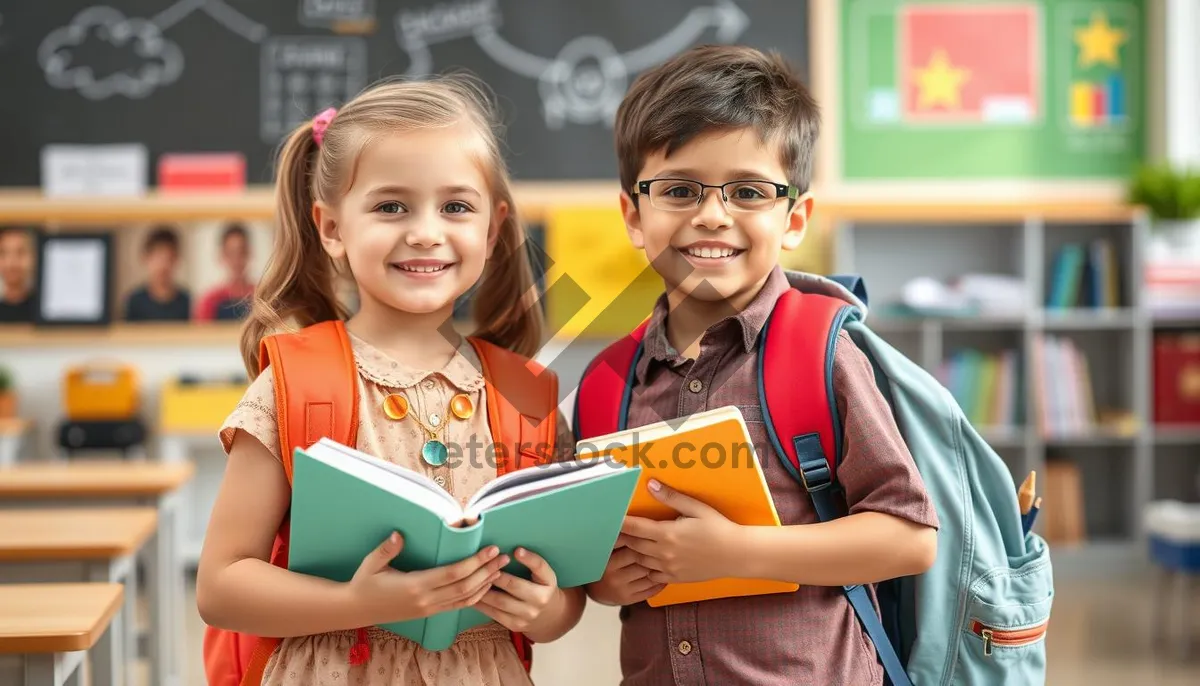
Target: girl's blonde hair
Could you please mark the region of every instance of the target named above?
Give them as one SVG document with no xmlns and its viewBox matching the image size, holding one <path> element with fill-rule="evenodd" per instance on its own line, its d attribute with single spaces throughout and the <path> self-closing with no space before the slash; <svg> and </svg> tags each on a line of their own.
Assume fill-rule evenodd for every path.
<svg viewBox="0 0 1200 686">
<path fill-rule="evenodd" d="M 349 313 L 337 296 L 337 278 L 348 271 L 345 264 L 336 264 L 323 249 L 311 211 L 317 199 L 334 206 L 349 187 L 359 154 L 372 139 L 394 133 L 454 125 L 466 119 L 478 130 L 494 205 L 504 201 L 509 211 L 501 225 L 495 247 L 474 296 L 475 336 L 532 358 L 540 345 L 543 325 L 541 308 L 537 303 L 525 233 L 511 192 L 509 175 L 501 153 L 497 111 L 482 82 L 468 74 L 449 74 L 423 81 L 389 81 L 367 89 L 338 110 L 317 146 L 311 120 L 297 127 L 283 145 L 278 159 L 275 201 L 278 220 L 272 254 L 254 294 L 252 306 L 242 330 L 241 353 L 251 379 L 259 374 L 259 342 L 264 336 L 292 326 L 300 328 L 323 321 L 346 318 Z"/>
</svg>

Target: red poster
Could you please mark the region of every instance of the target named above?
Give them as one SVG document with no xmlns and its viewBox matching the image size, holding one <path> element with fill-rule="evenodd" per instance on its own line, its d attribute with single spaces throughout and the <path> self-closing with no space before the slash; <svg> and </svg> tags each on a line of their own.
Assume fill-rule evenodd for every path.
<svg viewBox="0 0 1200 686">
<path fill-rule="evenodd" d="M 1042 70 L 1038 36 L 1038 8 L 1028 4 L 983 4 L 974 6 L 957 4 L 917 5 L 905 6 L 900 15 L 900 74 L 905 118 L 910 121 L 1001 123 L 1030 123 L 1039 117 L 1039 75 Z"/>
</svg>

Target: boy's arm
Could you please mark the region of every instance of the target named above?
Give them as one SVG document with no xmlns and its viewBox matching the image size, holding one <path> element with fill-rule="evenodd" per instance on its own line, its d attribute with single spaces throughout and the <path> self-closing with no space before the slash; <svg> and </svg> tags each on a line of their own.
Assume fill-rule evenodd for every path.
<svg viewBox="0 0 1200 686">
<path fill-rule="evenodd" d="M 837 471 L 837 480 L 843 490 L 849 514 L 833 521 L 776 528 L 756 527 L 746 532 L 744 559 L 766 578 L 786 579 L 805 584 L 842 585 L 877 582 L 885 579 L 921 573 L 932 565 L 936 552 L 937 515 L 913 459 L 895 423 L 889 406 L 877 387 L 870 362 L 844 331 L 840 333 L 835 351 L 834 370 L 834 392 L 844 434 L 844 454 Z"/>
</svg>

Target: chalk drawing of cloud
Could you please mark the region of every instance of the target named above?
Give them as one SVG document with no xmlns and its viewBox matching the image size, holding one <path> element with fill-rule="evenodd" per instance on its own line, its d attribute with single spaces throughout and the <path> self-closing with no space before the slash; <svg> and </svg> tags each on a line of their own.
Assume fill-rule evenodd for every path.
<svg viewBox="0 0 1200 686">
<path fill-rule="evenodd" d="M 177 79 L 183 68 L 183 55 L 177 45 L 162 36 L 158 27 L 142 18 L 126 18 L 120 11 L 99 6 L 85 9 L 76 15 L 69 25 L 57 28 L 45 37 L 39 47 L 38 57 L 49 84 L 57 88 L 74 90 L 91 100 L 102 100 L 118 94 L 132 98 L 142 98 Z M 79 61 L 76 56 L 88 41 L 106 42 L 106 52 L 119 54 L 121 63 L 117 69 L 105 68 L 103 76 L 97 78 L 94 67 Z"/>
</svg>

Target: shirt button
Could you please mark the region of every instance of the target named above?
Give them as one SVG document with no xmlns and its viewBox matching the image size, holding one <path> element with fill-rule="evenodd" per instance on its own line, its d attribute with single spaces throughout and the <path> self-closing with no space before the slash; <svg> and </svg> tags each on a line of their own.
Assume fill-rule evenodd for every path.
<svg viewBox="0 0 1200 686">
<path fill-rule="evenodd" d="M 689 641 L 685 640 L 679 643 L 678 648 L 679 652 L 684 655 L 688 655 L 692 650 L 692 645 Z"/>
<path fill-rule="evenodd" d="M 694 393 L 699 393 L 703 388 L 703 382 L 698 379 L 692 379 L 689 383 L 688 389 Z"/>
<path fill-rule="evenodd" d="M 445 476 L 437 475 L 434 480 L 437 485 L 441 487 L 445 487 L 446 482 Z"/>
</svg>

